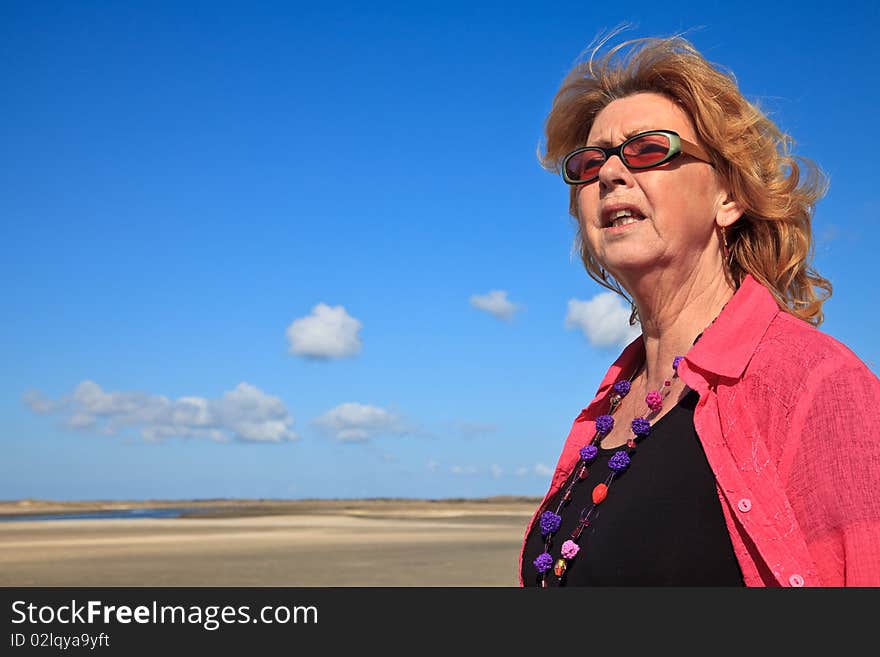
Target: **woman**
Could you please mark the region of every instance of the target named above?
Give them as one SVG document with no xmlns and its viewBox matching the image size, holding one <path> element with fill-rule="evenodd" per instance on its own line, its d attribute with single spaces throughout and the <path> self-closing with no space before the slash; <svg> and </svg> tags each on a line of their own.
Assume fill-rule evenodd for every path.
<svg viewBox="0 0 880 657">
<path fill-rule="evenodd" d="M 581 255 L 590 276 L 629 299 L 643 331 L 610 367 L 594 399 L 574 421 L 547 493 L 528 527 L 520 560 L 521 585 L 599 585 L 829 586 L 880 585 L 880 453 L 875 427 L 880 426 L 880 381 L 846 346 L 817 330 L 831 285 L 810 268 L 812 206 L 824 192 L 823 178 L 813 164 L 797 161 L 786 152 L 791 141 L 740 93 L 733 78 L 715 69 L 683 38 L 632 40 L 577 66 L 564 81 L 547 120 L 544 166 L 561 173 L 571 192 L 570 211 L 577 221 Z"/>
</svg>

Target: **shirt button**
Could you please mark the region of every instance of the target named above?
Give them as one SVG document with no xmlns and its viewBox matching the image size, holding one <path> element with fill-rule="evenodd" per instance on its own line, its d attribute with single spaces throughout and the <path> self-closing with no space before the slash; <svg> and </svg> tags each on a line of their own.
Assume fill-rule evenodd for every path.
<svg viewBox="0 0 880 657">
<path fill-rule="evenodd" d="M 738 501 L 737 505 L 739 510 L 744 513 L 749 512 L 752 506 L 751 500 L 747 498 L 743 498 Z"/>
<path fill-rule="evenodd" d="M 789 577 L 789 582 L 792 587 L 804 587 L 804 580 L 802 576 L 798 574 L 794 574 Z"/>
</svg>

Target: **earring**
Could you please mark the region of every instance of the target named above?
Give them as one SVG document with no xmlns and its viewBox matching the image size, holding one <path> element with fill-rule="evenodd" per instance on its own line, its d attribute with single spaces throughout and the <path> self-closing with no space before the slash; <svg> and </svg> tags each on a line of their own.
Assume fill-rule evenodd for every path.
<svg viewBox="0 0 880 657">
<path fill-rule="evenodd" d="M 727 239 L 726 232 L 726 227 L 722 226 L 721 231 L 723 246 L 723 256 L 726 266 L 729 266 L 730 262 L 730 251 Z"/>
</svg>

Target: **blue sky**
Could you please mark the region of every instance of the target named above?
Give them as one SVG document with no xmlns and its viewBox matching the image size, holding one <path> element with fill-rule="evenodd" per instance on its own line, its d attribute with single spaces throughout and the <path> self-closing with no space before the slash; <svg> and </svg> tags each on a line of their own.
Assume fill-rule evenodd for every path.
<svg viewBox="0 0 880 657">
<path fill-rule="evenodd" d="M 878 175 L 854 140 L 875 121 L 879 15 L 873 2 L 840 5 L 739 3 L 720 9 L 669 2 L 631 2 L 622 7 L 509 2 L 375 3 L 120 3 L 4 2 L 0 8 L 0 192 L 2 307 L 0 401 L 0 498 L 125 499 L 237 497 L 458 497 L 542 494 L 571 422 L 591 396 L 620 347 L 597 338 L 599 328 L 624 341 L 626 312 L 603 306 L 602 292 L 570 254 L 573 231 L 564 183 L 539 167 L 535 154 L 553 95 L 565 74 L 598 32 L 630 20 L 628 36 L 655 36 L 684 31 L 707 58 L 733 70 L 746 96 L 758 102 L 830 176 L 831 187 L 815 212 L 816 268 L 836 286 L 821 329 L 843 342 L 878 372 L 873 266 L 880 237 Z M 584 331 L 583 316 L 601 317 L 599 325 Z"/>
</svg>

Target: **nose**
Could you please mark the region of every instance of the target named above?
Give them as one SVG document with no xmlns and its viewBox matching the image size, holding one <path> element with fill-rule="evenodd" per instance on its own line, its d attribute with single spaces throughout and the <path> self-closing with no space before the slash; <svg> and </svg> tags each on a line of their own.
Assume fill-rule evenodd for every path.
<svg viewBox="0 0 880 657">
<path fill-rule="evenodd" d="M 606 190 L 616 186 L 628 186 L 632 181 L 632 176 L 630 171 L 624 164 L 618 155 L 611 155 L 601 166 L 599 172 L 599 177 L 600 187 Z"/>
</svg>

